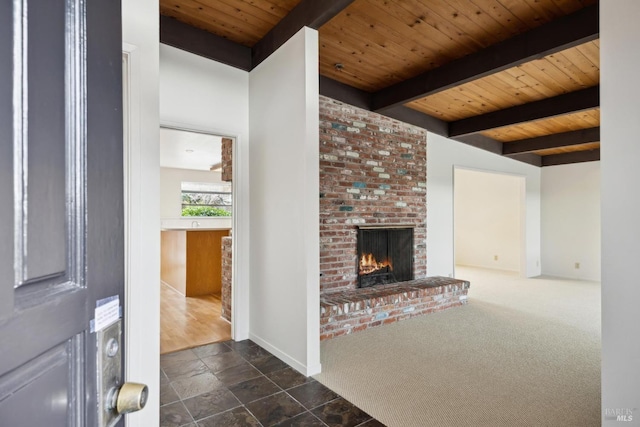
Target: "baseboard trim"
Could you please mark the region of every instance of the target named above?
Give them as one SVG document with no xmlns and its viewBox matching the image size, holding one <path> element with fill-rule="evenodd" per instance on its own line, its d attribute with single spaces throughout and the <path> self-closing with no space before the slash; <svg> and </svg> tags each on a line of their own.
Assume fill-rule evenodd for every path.
<svg viewBox="0 0 640 427">
<path fill-rule="evenodd" d="M 250 333 L 248 338 L 257 344 L 262 347 L 299 372 L 308 377 L 319 374 L 321 371 L 321 363 L 313 366 L 308 366 L 304 363 L 297 360 L 278 348 L 274 346 L 265 340 L 259 337 L 254 334 Z"/>
</svg>

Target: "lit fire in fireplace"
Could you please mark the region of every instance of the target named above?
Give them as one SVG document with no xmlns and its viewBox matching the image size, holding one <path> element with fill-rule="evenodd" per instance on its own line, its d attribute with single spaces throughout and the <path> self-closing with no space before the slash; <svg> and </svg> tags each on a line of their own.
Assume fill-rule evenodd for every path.
<svg viewBox="0 0 640 427">
<path fill-rule="evenodd" d="M 388 267 L 388 271 L 393 271 L 393 266 L 389 260 L 385 260 L 381 262 L 377 261 L 373 254 L 369 253 L 370 254 L 363 254 L 360 260 L 359 267 L 359 275 L 363 275 L 370 274 Z"/>
</svg>

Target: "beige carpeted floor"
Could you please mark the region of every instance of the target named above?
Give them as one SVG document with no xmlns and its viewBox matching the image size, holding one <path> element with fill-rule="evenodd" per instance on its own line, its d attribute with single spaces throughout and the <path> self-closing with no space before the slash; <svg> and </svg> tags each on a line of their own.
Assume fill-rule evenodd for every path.
<svg viewBox="0 0 640 427">
<path fill-rule="evenodd" d="M 465 426 L 600 426 L 600 283 L 547 278 L 521 279 L 514 274 L 459 267 L 455 276 L 471 281 L 469 305 L 377 328 L 323 342 L 321 348 L 322 373 L 315 378 L 390 427 Z"/>
</svg>

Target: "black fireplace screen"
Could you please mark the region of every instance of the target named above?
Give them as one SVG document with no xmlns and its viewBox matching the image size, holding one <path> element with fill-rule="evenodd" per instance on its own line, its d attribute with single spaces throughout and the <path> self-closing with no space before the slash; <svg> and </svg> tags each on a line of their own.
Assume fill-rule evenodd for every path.
<svg viewBox="0 0 640 427">
<path fill-rule="evenodd" d="M 366 287 L 381 284 L 386 284 L 405 281 L 413 279 L 413 228 L 372 228 L 372 229 L 358 229 L 357 245 L 358 257 L 357 263 L 358 281 L 358 287 Z"/>
</svg>

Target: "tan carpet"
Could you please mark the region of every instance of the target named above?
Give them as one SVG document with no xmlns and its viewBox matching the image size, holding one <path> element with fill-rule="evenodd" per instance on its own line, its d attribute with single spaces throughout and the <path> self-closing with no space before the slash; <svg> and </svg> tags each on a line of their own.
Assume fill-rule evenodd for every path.
<svg viewBox="0 0 640 427">
<path fill-rule="evenodd" d="M 323 342 L 321 348 L 322 373 L 315 378 L 390 427 L 469 426 L 600 426 L 600 308 L 598 283 L 544 279 L 522 280 L 513 275 L 473 269 L 458 269 L 457 277 L 471 280 L 468 306 L 376 328 Z"/>
</svg>

